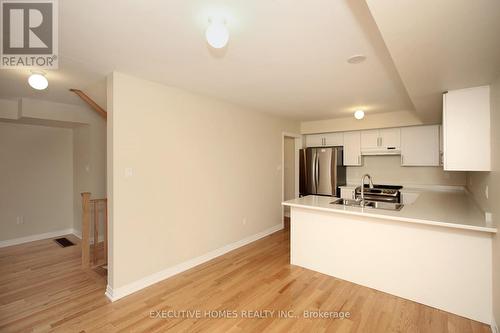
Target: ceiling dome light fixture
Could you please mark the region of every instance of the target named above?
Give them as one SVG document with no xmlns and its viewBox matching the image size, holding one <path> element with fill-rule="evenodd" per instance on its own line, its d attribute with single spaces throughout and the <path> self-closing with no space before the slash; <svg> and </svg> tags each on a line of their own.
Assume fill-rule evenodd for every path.
<svg viewBox="0 0 500 333">
<path fill-rule="evenodd" d="M 43 90 L 47 88 L 48 86 L 48 81 L 46 77 L 44 72 L 36 72 L 32 71 L 32 73 L 28 79 L 28 82 L 31 87 L 37 90 Z"/>
<path fill-rule="evenodd" d="M 205 34 L 208 44 L 213 47 L 217 49 L 225 47 L 227 45 L 229 38 L 229 32 L 227 28 L 225 20 L 223 19 L 216 20 L 209 18 L 209 24 L 206 30 Z"/>
<path fill-rule="evenodd" d="M 366 113 L 362 110 L 356 110 L 354 114 L 354 117 L 358 120 L 360 120 L 364 118 L 365 114 Z"/>
<path fill-rule="evenodd" d="M 347 61 L 348 63 L 353 64 L 357 64 L 362 62 L 366 60 L 366 56 L 360 54 L 358 55 L 354 55 L 348 58 Z"/>
</svg>

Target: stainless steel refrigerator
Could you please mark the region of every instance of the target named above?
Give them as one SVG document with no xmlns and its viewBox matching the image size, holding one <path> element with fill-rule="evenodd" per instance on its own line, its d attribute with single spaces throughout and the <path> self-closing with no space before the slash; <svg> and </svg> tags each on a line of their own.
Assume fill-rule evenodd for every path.
<svg viewBox="0 0 500 333">
<path fill-rule="evenodd" d="M 299 170 L 300 178 L 300 184 L 299 188 L 301 196 L 310 195 L 340 196 L 340 186 L 346 185 L 346 169 L 343 163 L 343 147 L 313 147 L 300 150 L 300 166 Z"/>
</svg>

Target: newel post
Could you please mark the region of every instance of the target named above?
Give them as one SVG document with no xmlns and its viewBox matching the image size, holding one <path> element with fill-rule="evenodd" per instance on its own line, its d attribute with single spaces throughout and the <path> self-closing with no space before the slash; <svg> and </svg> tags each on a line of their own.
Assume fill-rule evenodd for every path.
<svg viewBox="0 0 500 333">
<path fill-rule="evenodd" d="M 82 249 L 82 267 L 89 267 L 90 251 L 90 243 L 89 239 L 90 229 L 90 198 L 91 192 L 81 192 L 82 200 L 82 226 L 81 230 L 82 234 L 82 239 L 81 243 Z"/>
</svg>

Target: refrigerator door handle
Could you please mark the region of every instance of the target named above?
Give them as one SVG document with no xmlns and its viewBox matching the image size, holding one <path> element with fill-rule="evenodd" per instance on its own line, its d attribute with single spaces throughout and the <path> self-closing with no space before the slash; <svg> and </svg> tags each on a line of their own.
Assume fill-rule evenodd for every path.
<svg viewBox="0 0 500 333">
<path fill-rule="evenodd" d="M 329 178 L 331 179 L 331 184 L 332 196 L 336 196 L 337 194 L 337 165 L 338 161 L 337 158 L 338 150 L 336 149 L 332 149 L 331 158 L 331 175 L 333 175 Z"/>
<path fill-rule="evenodd" d="M 315 195 L 317 190 L 316 185 L 316 151 L 314 148 L 314 151 L 312 163 L 312 170 L 311 168 L 312 174 L 312 179 L 311 179 L 313 186 L 313 192 Z"/>
<path fill-rule="evenodd" d="M 307 169 L 307 157 L 306 150 L 304 149 L 302 149 L 298 152 L 302 154 L 303 166 L 302 164 L 304 172 L 303 170 L 305 176 L 303 176 L 304 182 L 305 183 L 304 185 L 307 193 L 308 184 Z M 299 167 L 300 169 L 300 166 Z M 300 170 L 299 171 L 300 173 Z"/>
<path fill-rule="evenodd" d="M 320 173 L 319 166 L 319 155 L 316 151 L 315 160 L 315 183 L 316 193 L 318 192 L 319 178 L 319 171 Z"/>
</svg>

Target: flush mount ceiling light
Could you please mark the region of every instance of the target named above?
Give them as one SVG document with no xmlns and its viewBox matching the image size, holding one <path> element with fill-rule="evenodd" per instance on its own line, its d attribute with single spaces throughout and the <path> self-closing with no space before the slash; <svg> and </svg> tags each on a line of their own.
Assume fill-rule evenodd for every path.
<svg viewBox="0 0 500 333">
<path fill-rule="evenodd" d="M 36 72 L 32 71 L 32 73 L 28 79 L 28 82 L 31 87 L 37 90 L 43 90 L 47 88 L 48 86 L 48 81 L 46 77 L 44 72 Z"/>
<path fill-rule="evenodd" d="M 364 118 L 365 112 L 362 110 L 356 110 L 354 114 L 354 117 L 358 120 L 360 120 Z"/>
<path fill-rule="evenodd" d="M 216 49 L 223 48 L 228 43 L 229 37 L 229 32 L 227 28 L 226 23 L 224 19 L 215 19 L 209 18 L 209 24 L 206 30 L 205 34 L 207 41 L 209 45 Z"/>
<path fill-rule="evenodd" d="M 347 62 L 351 64 L 357 64 L 362 62 L 366 60 L 366 56 L 362 55 L 353 55 L 347 59 Z"/>
</svg>

